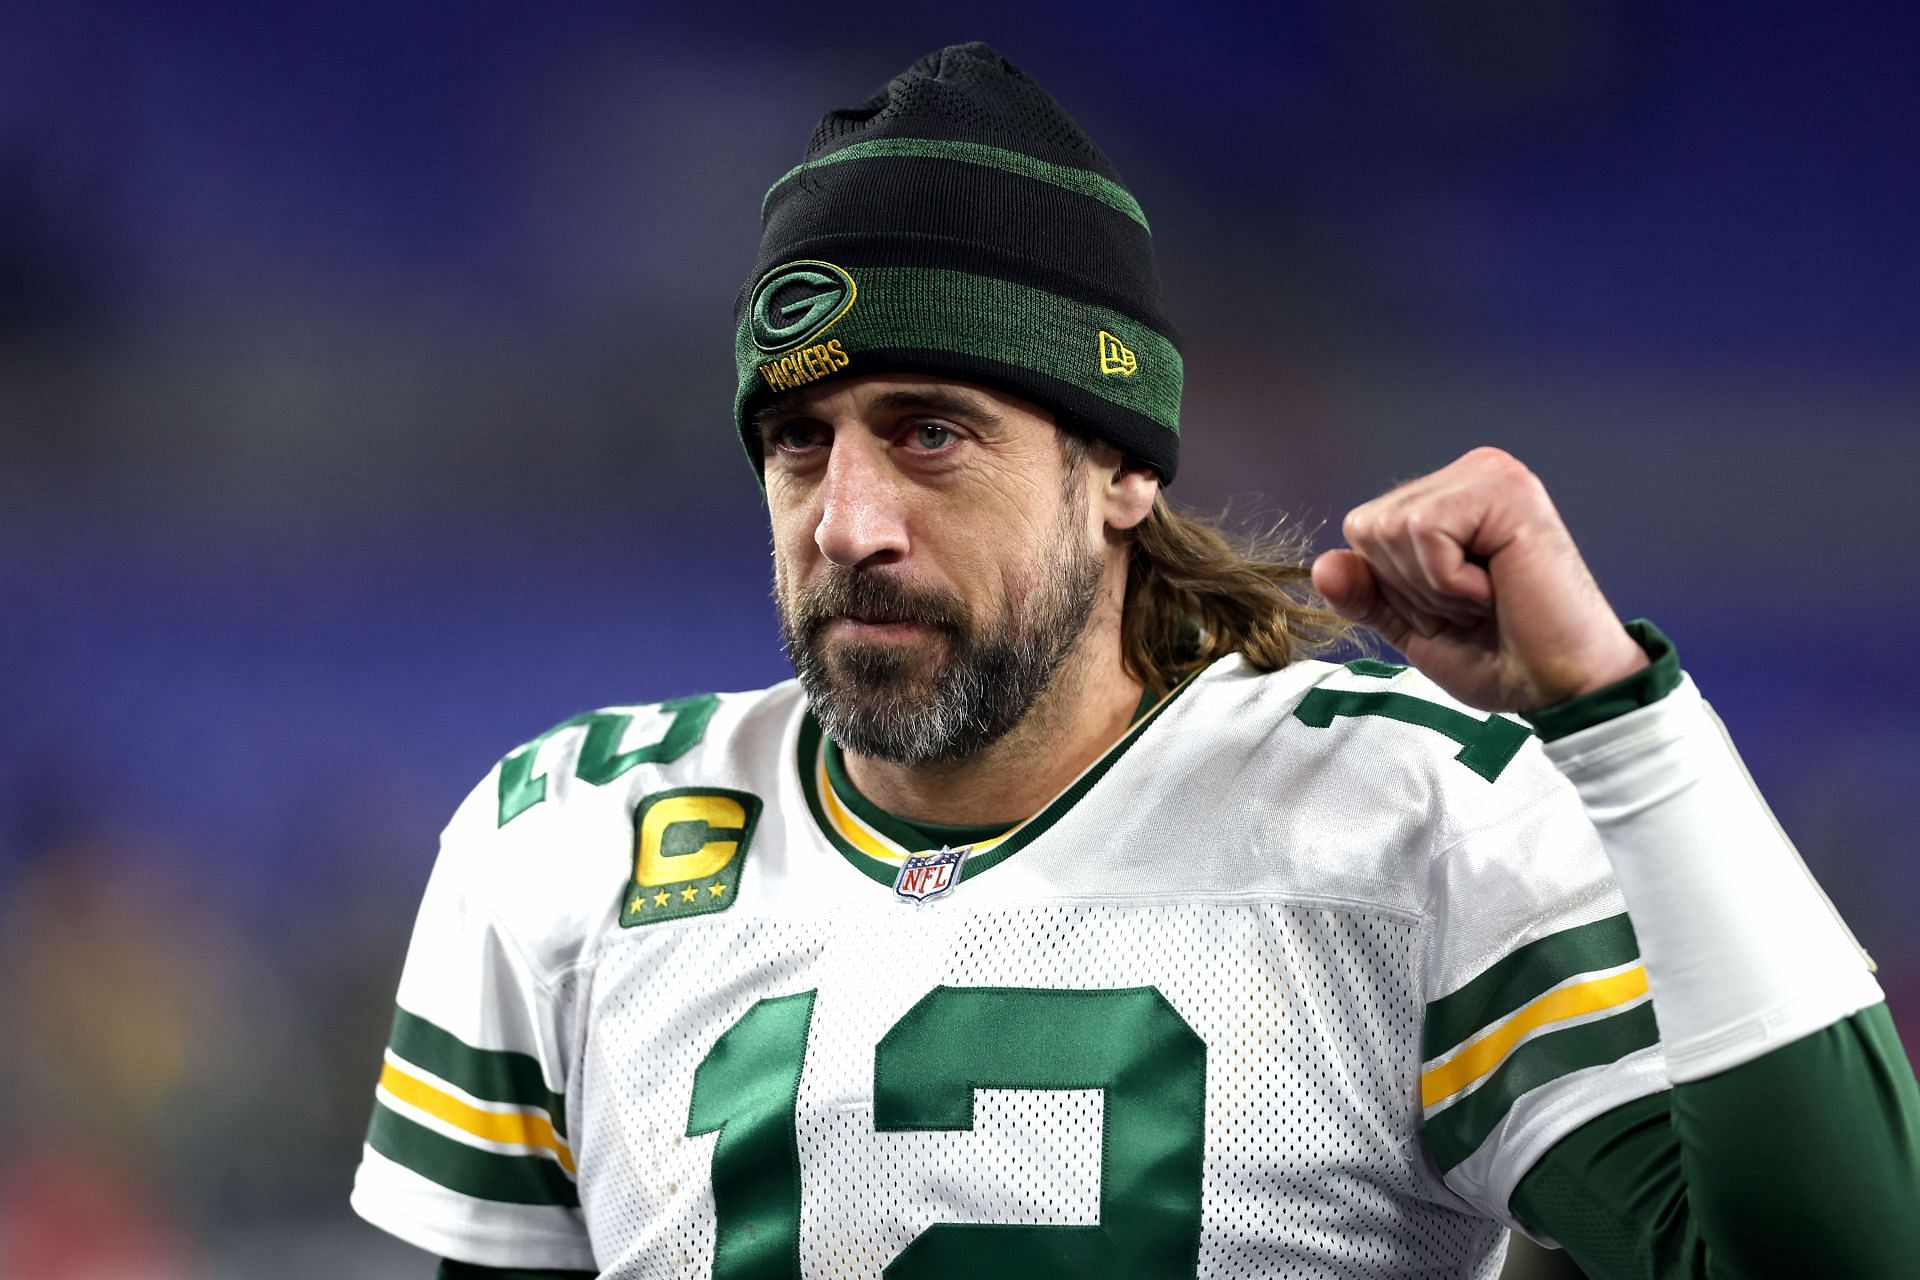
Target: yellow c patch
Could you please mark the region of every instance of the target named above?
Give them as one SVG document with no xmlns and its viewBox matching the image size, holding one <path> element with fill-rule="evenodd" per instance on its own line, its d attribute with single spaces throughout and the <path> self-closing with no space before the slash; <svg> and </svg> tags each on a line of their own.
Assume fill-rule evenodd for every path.
<svg viewBox="0 0 1920 1280">
<path fill-rule="evenodd" d="M 635 811 L 635 849 L 632 879 L 622 890 L 621 926 L 629 927 L 723 910 L 732 903 L 763 802 L 750 793 L 714 788 L 681 788 L 645 796 Z"/>
<path fill-rule="evenodd" d="M 1138 361 L 1134 352 L 1122 343 L 1117 336 L 1103 329 L 1098 334 L 1100 371 L 1103 376 L 1117 375 L 1131 377 L 1138 371 Z"/>
</svg>

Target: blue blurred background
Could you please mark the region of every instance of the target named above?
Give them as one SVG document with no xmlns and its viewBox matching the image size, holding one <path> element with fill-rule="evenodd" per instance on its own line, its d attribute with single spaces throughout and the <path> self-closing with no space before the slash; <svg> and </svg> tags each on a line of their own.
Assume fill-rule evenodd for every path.
<svg viewBox="0 0 1920 1280">
<path fill-rule="evenodd" d="M 1658 619 L 1730 726 L 1761 786 L 1881 968 L 1911 1050 L 1920 1046 L 1920 870 L 1920 690 L 1905 655 L 1920 618 L 1920 372 L 1920 181 L 1914 169 L 1920 23 L 1910 6 L 1332 0 L 1261 7 L 779 5 L 277 5 L 0 2 L 0 1275 L 23 1280 L 427 1275 L 426 1260 L 358 1225 L 344 1206 L 408 929 L 444 817 L 505 750 L 579 709 L 779 680 L 762 505 L 729 426 L 731 301 L 754 255 L 760 193 L 793 163 L 820 112 L 857 101 L 930 47 L 985 38 L 1051 90 L 1105 146 L 1150 214 L 1189 365 L 1180 501 L 1336 526 L 1346 507 L 1484 441 L 1511 448 L 1543 475 L 1620 611 Z"/>
</svg>

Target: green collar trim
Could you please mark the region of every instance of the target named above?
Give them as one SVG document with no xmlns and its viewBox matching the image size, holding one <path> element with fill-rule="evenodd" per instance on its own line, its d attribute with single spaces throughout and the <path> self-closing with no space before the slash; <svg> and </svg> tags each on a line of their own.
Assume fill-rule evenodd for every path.
<svg viewBox="0 0 1920 1280">
<path fill-rule="evenodd" d="M 1005 836 L 1020 824 L 1003 822 L 964 824 L 939 823 L 928 820 L 904 818 L 886 811 L 866 797 L 857 787 L 846 768 L 843 748 L 828 736 L 824 741 L 822 758 L 833 792 L 857 817 L 890 839 L 909 849 L 957 848 L 983 843 Z M 1131 719 L 1136 722 L 1147 715 L 1158 702 L 1150 689 L 1143 692 Z"/>
<path fill-rule="evenodd" d="M 940 847 L 930 842 L 899 839 L 895 832 L 912 835 L 915 825 L 925 825 L 936 835 L 943 827 L 935 824 L 909 824 L 886 813 L 851 789 L 842 790 L 845 770 L 836 771 L 837 746 L 831 749 L 810 709 L 805 714 L 797 740 L 796 764 L 804 796 L 818 831 L 857 870 L 879 884 L 894 885 L 900 864 L 871 854 L 845 837 L 829 816 L 820 784 L 821 772 L 827 773 L 834 792 L 832 801 L 848 809 L 882 835 L 911 852 Z M 1187 677 L 1133 724 L 1122 737 L 1038 813 L 993 846 L 969 856 L 961 868 L 960 882 L 991 869 L 1038 839 L 1088 793 L 1139 738 L 1191 685 L 1199 672 Z M 986 829 L 995 833 L 1006 830 L 997 826 Z"/>
<path fill-rule="evenodd" d="M 889 838 L 910 849 L 956 847 L 984 842 L 1006 834 L 1018 823 L 964 824 L 946 824 L 900 818 L 876 805 L 859 791 L 846 770 L 842 747 L 829 737 L 825 739 L 823 750 L 824 765 L 834 793 L 856 816 Z"/>
</svg>

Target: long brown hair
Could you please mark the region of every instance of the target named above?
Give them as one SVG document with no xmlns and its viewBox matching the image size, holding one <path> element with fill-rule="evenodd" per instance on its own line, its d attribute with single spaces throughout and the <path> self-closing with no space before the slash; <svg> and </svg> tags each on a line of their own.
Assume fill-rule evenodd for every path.
<svg viewBox="0 0 1920 1280">
<path fill-rule="evenodd" d="M 1221 521 L 1178 510 L 1159 494 L 1149 514 L 1135 529 L 1122 620 L 1123 654 L 1130 671 L 1155 693 L 1165 693 L 1187 675 L 1236 650 L 1257 670 L 1268 671 L 1356 638 L 1358 628 L 1328 608 L 1311 586 L 1309 539 L 1283 522 L 1251 534 L 1232 532 Z"/>
</svg>

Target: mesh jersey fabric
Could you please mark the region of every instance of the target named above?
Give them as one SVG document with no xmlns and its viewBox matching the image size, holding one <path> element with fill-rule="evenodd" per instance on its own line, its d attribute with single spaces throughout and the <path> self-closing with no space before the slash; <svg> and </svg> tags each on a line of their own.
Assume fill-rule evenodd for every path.
<svg viewBox="0 0 1920 1280">
<path fill-rule="evenodd" d="M 791 1275 L 946 1274 L 970 1266 L 1018 1274 L 1497 1275 L 1513 1185 L 1553 1143 L 1603 1111 L 1666 1087 L 1636 954 L 1602 851 L 1575 794 L 1515 722 L 1462 709 L 1415 672 L 1376 663 L 1302 663 L 1262 676 L 1233 657 L 1193 678 L 1040 815 L 968 864 L 943 897 L 903 902 L 890 883 L 907 853 L 834 803 L 798 686 L 582 716 L 515 753 L 473 792 L 448 827 L 410 949 L 353 1205 L 367 1219 L 434 1253 L 490 1266 L 593 1269 L 610 1278 L 729 1273 L 751 1256 Z M 675 845 L 646 814 L 693 812 Z"/>
</svg>

